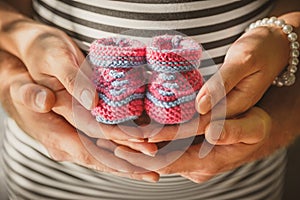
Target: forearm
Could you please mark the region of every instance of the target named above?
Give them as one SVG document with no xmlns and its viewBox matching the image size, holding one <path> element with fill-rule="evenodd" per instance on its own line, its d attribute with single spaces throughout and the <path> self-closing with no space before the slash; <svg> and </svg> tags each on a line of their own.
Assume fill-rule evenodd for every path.
<svg viewBox="0 0 300 200">
<path fill-rule="evenodd" d="M 28 17 L 22 14 L 7 3 L 2 1 L 0 1 L 0 49 L 7 51 L 13 54 L 18 56 L 19 53 L 17 52 L 16 47 L 15 35 L 15 31 L 19 26 L 25 22 L 31 22 L 32 20 Z M 19 39 L 23 39 L 23 42 L 27 42 L 24 39 L 27 39 L 25 35 L 23 35 L 25 36 Z"/>
<path fill-rule="evenodd" d="M 300 71 L 297 71 L 295 75 L 296 75 L 296 81 L 294 85 L 287 87 L 277 88 L 279 87 L 271 87 L 265 94 L 258 104 L 260 108 L 261 107 L 270 115 L 272 119 L 272 123 L 271 136 L 273 139 L 272 145 L 276 145 L 278 148 L 286 146 L 293 142 L 296 138 L 300 136 L 300 125 L 299 121 L 300 109 L 300 94 L 299 90 L 300 86 Z"/>
<path fill-rule="evenodd" d="M 7 4 L 0 1 L 0 49 L 4 50 L 14 55 L 19 58 L 23 61 L 28 55 L 31 46 L 42 37 L 46 37 L 50 35 L 59 35 L 64 33 L 48 26 L 42 24 L 33 20 L 27 16 L 22 14 Z"/>
<path fill-rule="evenodd" d="M 2 83 L 0 87 L 0 101 L 3 107 L 8 111 L 12 106 L 9 100 L 9 86 L 15 74 L 17 74 L 17 70 L 13 69 L 19 69 L 19 65 L 20 61 L 15 57 L 6 52 L 10 49 L 6 40 L 6 35 L 10 34 L 11 27 L 14 24 L 24 20 L 27 20 L 25 16 L 11 6 L 6 2 L 0 0 L 0 79 Z"/>
<path fill-rule="evenodd" d="M 277 88 L 279 87 L 271 87 L 265 94 L 258 104 L 261 107 L 267 112 L 268 112 L 272 119 L 272 125 L 271 136 L 273 139 L 270 145 L 274 145 L 278 148 L 286 146 L 293 142 L 300 134 L 300 125 L 299 121 L 300 105 L 300 95 L 299 91 L 300 85 L 300 72 L 299 70 L 295 73 L 296 77 L 296 81 L 294 85 L 287 87 Z M 298 33 L 298 42 L 300 42 L 300 7 L 299 0 L 290 0 L 287 5 L 287 1 L 283 0 L 278 0 L 275 5 L 269 16 L 275 16 L 285 20 L 287 24 L 291 24 L 294 28 L 294 32 Z"/>
<path fill-rule="evenodd" d="M 0 0 L 0 31 L 3 32 L 8 29 L 9 29 L 9 25 L 17 21 L 26 19 L 25 15 L 23 15 L 15 9 L 12 6 L 5 2 Z"/>
<path fill-rule="evenodd" d="M 4 2 L 8 4 L 19 12 L 29 17 L 32 17 L 33 16 L 32 1 L 33 0 L 0 0 L 0 2 Z"/>
</svg>

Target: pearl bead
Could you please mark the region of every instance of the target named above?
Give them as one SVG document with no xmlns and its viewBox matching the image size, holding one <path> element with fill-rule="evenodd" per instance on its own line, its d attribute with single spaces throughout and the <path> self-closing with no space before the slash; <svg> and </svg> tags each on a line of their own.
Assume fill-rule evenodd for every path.
<svg viewBox="0 0 300 200">
<path fill-rule="evenodd" d="M 288 77 L 289 75 L 289 78 L 288 79 L 284 81 L 284 85 L 289 86 L 293 85 L 295 82 L 296 78 L 294 74 L 293 73 L 289 73 Z"/>
<path fill-rule="evenodd" d="M 255 25 L 256 27 L 261 26 L 261 21 L 263 20 L 259 20 L 255 22 Z"/>
<path fill-rule="evenodd" d="M 282 19 L 277 19 L 276 17 L 272 17 L 270 18 L 265 18 L 261 20 L 257 20 L 257 21 L 251 24 L 247 30 L 250 30 L 257 27 L 264 26 L 274 26 L 274 25 L 280 28 L 281 28 L 283 33 L 287 34 L 287 37 L 290 42 L 290 54 L 289 65 L 285 71 L 277 77 L 276 77 L 272 83 L 273 85 L 277 85 L 279 87 L 285 86 L 289 86 L 294 84 L 296 79 L 295 73 L 296 73 L 298 69 L 297 66 L 300 62 L 298 58 L 300 55 L 300 50 L 299 52 L 300 45 L 298 41 L 297 42 L 298 36 L 294 31 L 293 33 L 293 28 L 291 25 L 284 23 L 286 22 Z"/>
<path fill-rule="evenodd" d="M 281 75 L 280 79 L 281 78 L 284 82 L 285 81 L 289 79 L 289 75 L 290 73 L 286 71 Z"/>
<path fill-rule="evenodd" d="M 268 23 L 269 18 L 268 20 L 268 18 L 264 18 L 261 22 L 261 25 L 267 25 Z"/>
<path fill-rule="evenodd" d="M 289 64 L 292 65 L 298 65 L 299 63 L 299 59 L 295 57 L 291 58 L 290 57 Z"/>
<path fill-rule="evenodd" d="M 293 33 L 288 34 L 288 39 L 291 43 L 292 42 L 296 41 L 298 37 L 296 33 L 292 32 Z"/>
<path fill-rule="evenodd" d="M 276 20 L 278 19 L 275 17 L 271 17 L 268 21 L 269 26 L 270 25 L 274 25 Z"/>
<path fill-rule="evenodd" d="M 296 42 L 292 42 L 290 46 L 292 50 L 293 49 L 299 49 L 299 45 L 300 46 L 298 41 L 294 41 Z"/>
<path fill-rule="evenodd" d="M 285 25 L 285 21 L 281 19 L 277 19 L 275 22 L 275 26 L 276 25 L 280 27 L 283 27 Z"/>
<path fill-rule="evenodd" d="M 291 51 L 291 55 L 290 56 L 292 57 L 296 57 L 296 59 L 299 55 L 299 50 L 295 49 Z"/>
<path fill-rule="evenodd" d="M 250 30 L 256 27 L 255 24 L 256 23 L 251 23 L 249 27 Z"/>
<path fill-rule="evenodd" d="M 273 18 L 272 16 L 269 20 L 269 24 L 271 22 L 272 23 L 276 23 L 274 22 L 278 19 L 277 18 L 273 16 Z"/>
<path fill-rule="evenodd" d="M 279 87 L 282 87 L 284 85 L 282 81 L 277 81 L 276 85 Z"/>
<path fill-rule="evenodd" d="M 294 65 L 289 65 L 288 68 L 287 68 L 290 73 L 295 73 L 297 71 L 297 67 Z"/>
<path fill-rule="evenodd" d="M 290 25 L 284 25 L 283 29 L 282 29 L 284 33 L 289 34 L 293 31 L 293 27 Z"/>
</svg>

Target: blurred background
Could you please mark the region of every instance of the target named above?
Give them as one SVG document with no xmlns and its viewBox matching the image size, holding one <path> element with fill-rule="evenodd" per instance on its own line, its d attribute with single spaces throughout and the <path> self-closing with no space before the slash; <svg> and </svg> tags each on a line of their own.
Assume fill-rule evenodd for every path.
<svg viewBox="0 0 300 200">
<path fill-rule="evenodd" d="M 285 186 L 284 191 L 283 200 L 299 200 L 300 198 L 300 137 L 295 143 L 291 145 L 288 151 L 288 165 L 286 175 Z M 7 196 L 4 183 L 3 184 L 4 176 L 3 178 L 2 166 L 0 169 L 0 200 L 7 200 Z M 4 128 L 3 124 L 3 120 L 5 116 L 4 112 L 0 105 L 0 151 L 2 151 L 2 140 Z M 1 158 L 0 162 L 2 162 Z"/>
</svg>

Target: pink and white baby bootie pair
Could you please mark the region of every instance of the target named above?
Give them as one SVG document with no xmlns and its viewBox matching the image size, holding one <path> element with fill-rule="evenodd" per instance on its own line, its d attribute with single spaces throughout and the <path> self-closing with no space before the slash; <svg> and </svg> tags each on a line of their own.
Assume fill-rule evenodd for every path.
<svg viewBox="0 0 300 200">
<path fill-rule="evenodd" d="M 165 35 L 154 37 L 148 48 L 142 43 L 136 40 L 113 38 L 104 38 L 93 42 L 90 48 L 89 60 L 93 67 L 94 75 L 93 79 L 99 96 L 99 101 L 98 106 L 91 111 L 98 122 L 109 124 L 116 124 L 131 120 L 137 119 L 145 110 L 149 117 L 162 124 L 176 124 L 185 122 L 193 118 L 196 112 L 194 101 L 197 93 L 203 85 L 203 79 L 198 70 L 201 58 L 202 50 L 199 44 L 191 39 L 185 38 L 178 35 Z M 151 74 L 147 85 L 145 74 L 145 67 L 146 63 Z"/>
</svg>

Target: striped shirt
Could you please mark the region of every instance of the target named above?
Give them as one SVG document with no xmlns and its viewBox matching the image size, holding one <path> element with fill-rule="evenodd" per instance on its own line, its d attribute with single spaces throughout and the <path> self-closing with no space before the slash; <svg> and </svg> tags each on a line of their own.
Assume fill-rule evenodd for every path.
<svg viewBox="0 0 300 200">
<path fill-rule="evenodd" d="M 100 0 L 91 0 L 89 1 L 77 0 L 72 1 L 66 0 L 57 1 L 53 0 L 34 0 L 33 4 L 37 20 L 63 30 L 73 38 L 81 49 L 87 51 L 90 44 L 93 40 L 103 37 L 120 36 L 132 36 L 132 38 L 141 40 L 146 42 L 152 36 L 176 31 L 190 37 L 201 44 L 206 51 L 202 59 L 201 70 L 202 74 L 207 78 L 211 75 L 216 72 L 218 66 L 223 62 L 225 54 L 229 47 L 241 34 L 250 23 L 267 15 L 270 10 L 272 4 L 272 0 L 261 0 L 257 1 L 247 0 L 240 1 L 232 0 L 215 0 L 203 1 L 181 0 L 144 0 L 140 1 L 130 0 L 122 1 Z"/>
<path fill-rule="evenodd" d="M 20 130 L 12 119 L 8 119 L 6 125 L 6 132 L 4 140 L 4 153 L 3 160 L 9 194 L 11 199 L 88 199 L 115 200 L 124 199 L 128 200 L 139 199 L 151 200 L 156 199 L 180 199 L 189 200 L 212 199 L 267 199 L 274 200 L 280 198 L 286 160 L 284 150 L 280 150 L 268 158 L 242 166 L 237 169 L 220 175 L 202 184 L 197 184 L 176 175 L 164 176 L 156 185 L 122 178 L 93 171 L 68 162 L 57 163 L 51 160 L 43 146 Z M 113 0 L 32 0 L 35 12 L 35 19 L 44 23 L 58 28 L 69 34 L 83 51 L 86 51 L 93 40 L 102 37 L 120 36 L 127 37 L 127 36 L 147 42 L 152 36 L 176 31 L 190 37 L 201 44 L 206 51 L 200 69 L 206 79 L 213 75 L 222 63 L 229 47 L 243 32 L 247 25 L 254 21 L 267 15 L 272 6 L 272 0 L 259 0 L 255 1 L 247 0 L 240 1 L 232 0 L 130 0 L 117 1 Z"/>
<path fill-rule="evenodd" d="M 3 163 L 3 168 L 5 175 L 10 199 L 22 199 L 39 200 L 44 199 L 95 200 L 154 200 L 170 199 L 179 200 L 226 200 L 224 199 L 275 200 L 280 199 L 285 170 L 286 158 L 285 151 L 281 150 L 272 155 L 268 159 L 262 160 L 245 165 L 235 170 L 219 175 L 212 179 L 202 184 L 197 184 L 176 175 L 163 176 L 159 182 L 154 184 L 132 180 L 110 175 L 96 172 L 80 166 L 66 162 L 57 163 L 50 159 L 45 148 L 19 129 L 12 119 L 8 119 L 5 126 L 6 130 L 4 140 Z"/>
</svg>

